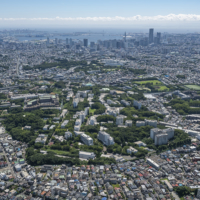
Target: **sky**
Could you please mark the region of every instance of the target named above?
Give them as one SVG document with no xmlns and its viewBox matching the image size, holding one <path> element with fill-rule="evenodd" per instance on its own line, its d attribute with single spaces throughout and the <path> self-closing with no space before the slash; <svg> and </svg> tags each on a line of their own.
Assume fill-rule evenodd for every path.
<svg viewBox="0 0 200 200">
<path fill-rule="evenodd" d="M 119 0 L 31 0 L 1 0 L 0 9 L 0 27 L 3 28 L 119 28 L 127 28 L 132 29 L 153 27 L 163 29 L 177 29 L 200 30 L 200 0 Z"/>
</svg>

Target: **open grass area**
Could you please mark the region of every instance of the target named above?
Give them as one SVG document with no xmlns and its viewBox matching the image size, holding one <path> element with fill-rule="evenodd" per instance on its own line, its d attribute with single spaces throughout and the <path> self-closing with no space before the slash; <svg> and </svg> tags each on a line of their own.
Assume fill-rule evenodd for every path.
<svg viewBox="0 0 200 200">
<path fill-rule="evenodd" d="M 113 188 L 118 187 L 116 188 L 120 188 L 120 185 L 118 184 L 112 184 Z"/>
<path fill-rule="evenodd" d="M 153 85 L 162 85 L 162 83 L 160 81 L 156 80 L 149 80 L 145 81 L 135 81 L 134 83 L 139 84 L 143 85 L 141 84 L 153 83 Z"/>
<path fill-rule="evenodd" d="M 170 89 L 165 86 L 159 86 L 158 92 L 159 91 L 166 91 L 167 90 L 168 91 Z"/>
<path fill-rule="evenodd" d="M 92 113 L 93 116 L 96 109 L 93 109 L 89 108 L 89 113 Z"/>
<path fill-rule="evenodd" d="M 53 91 L 53 93 L 58 94 L 62 94 L 62 90 L 60 89 L 54 88 Z"/>
<path fill-rule="evenodd" d="M 73 154 L 69 152 L 60 150 L 49 149 L 46 150 L 47 152 L 51 151 L 58 155 L 66 156 L 73 157 L 78 157 L 79 156 L 77 152 L 77 154 Z"/>
<path fill-rule="evenodd" d="M 200 86 L 196 85 L 185 85 L 185 87 L 191 89 L 196 90 L 200 90 Z"/>
<path fill-rule="evenodd" d="M 148 80 L 144 81 L 136 81 L 132 83 L 138 84 L 138 89 L 140 90 L 144 90 L 148 91 L 146 90 L 154 91 L 154 89 L 160 92 L 165 91 L 169 91 L 169 88 L 163 84 L 163 83 L 158 80 Z M 151 88 L 149 85 L 147 84 L 151 84 Z"/>
</svg>

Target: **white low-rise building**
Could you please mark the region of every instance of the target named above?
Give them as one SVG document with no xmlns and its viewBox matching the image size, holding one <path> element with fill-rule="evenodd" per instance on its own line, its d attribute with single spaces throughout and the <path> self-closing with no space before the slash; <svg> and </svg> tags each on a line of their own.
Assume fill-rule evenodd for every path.
<svg viewBox="0 0 200 200">
<path fill-rule="evenodd" d="M 147 158 L 147 163 L 151 166 L 157 169 L 159 169 L 160 166 L 155 162 L 151 159 Z"/>
<path fill-rule="evenodd" d="M 21 165 L 20 164 L 16 164 L 15 166 L 15 170 L 18 172 L 21 171 Z"/>
<path fill-rule="evenodd" d="M 86 133 L 82 133 L 81 135 L 81 139 L 83 143 L 89 146 L 93 145 L 93 140 L 90 136 L 85 134 Z"/>
<path fill-rule="evenodd" d="M 92 152 L 91 152 L 79 151 L 79 158 L 86 159 L 93 159 L 97 156 Z"/>
<path fill-rule="evenodd" d="M 131 127 L 132 127 L 132 120 L 126 120 L 125 123 L 126 126 Z"/>
<path fill-rule="evenodd" d="M 49 126 L 50 125 L 46 125 L 43 127 L 43 131 L 44 129 L 45 131 L 48 130 Z"/>
<path fill-rule="evenodd" d="M 61 123 L 61 128 L 64 129 L 67 124 L 68 124 L 69 120 L 64 120 L 62 124 Z"/>
<path fill-rule="evenodd" d="M 141 146 L 146 147 L 146 144 L 145 143 L 141 141 L 138 141 L 133 143 L 137 144 L 140 148 Z"/>
<path fill-rule="evenodd" d="M 138 101 L 134 100 L 133 102 L 133 106 L 139 108 L 137 109 L 141 109 L 142 105 L 143 104 Z"/>
<path fill-rule="evenodd" d="M 90 125 L 95 125 L 96 121 L 96 118 L 93 116 L 91 116 L 89 122 Z"/>
<path fill-rule="evenodd" d="M 123 125 L 123 123 L 124 117 L 120 115 L 116 117 L 116 125 Z"/>
<path fill-rule="evenodd" d="M 103 142 L 103 144 L 107 146 L 112 145 L 115 143 L 113 137 L 112 137 L 107 133 L 103 131 L 99 131 L 99 133 L 97 137 L 99 140 Z"/>
<path fill-rule="evenodd" d="M 132 147 L 129 147 L 127 150 L 128 155 L 129 154 L 136 153 L 138 152 L 138 150 Z"/>
<path fill-rule="evenodd" d="M 79 98 L 75 98 L 73 102 L 73 107 L 76 108 L 77 107 L 79 102 Z"/>
<path fill-rule="evenodd" d="M 136 127 L 146 126 L 145 125 L 145 121 L 136 121 Z"/>
<path fill-rule="evenodd" d="M 66 132 L 65 133 L 65 139 L 71 138 L 72 137 L 72 133 L 68 131 Z"/>
</svg>

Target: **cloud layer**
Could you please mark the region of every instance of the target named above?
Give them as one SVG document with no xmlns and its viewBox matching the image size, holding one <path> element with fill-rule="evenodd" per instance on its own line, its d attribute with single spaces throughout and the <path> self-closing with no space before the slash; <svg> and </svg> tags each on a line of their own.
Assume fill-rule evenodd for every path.
<svg viewBox="0 0 200 200">
<path fill-rule="evenodd" d="M 50 18 L 0 18 L 0 21 L 100 21 L 104 22 L 108 21 L 125 21 L 129 22 L 144 21 L 200 21 L 200 15 L 190 14 L 181 14 L 175 15 L 177 14 L 168 14 L 170 15 L 166 15 L 148 16 L 144 16 L 138 15 L 130 17 L 122 17 L 118 16 L 112 17 L 82 17 L 70 18 L 72 17 L 64 18 L 60 17 Z"/>
</svg>

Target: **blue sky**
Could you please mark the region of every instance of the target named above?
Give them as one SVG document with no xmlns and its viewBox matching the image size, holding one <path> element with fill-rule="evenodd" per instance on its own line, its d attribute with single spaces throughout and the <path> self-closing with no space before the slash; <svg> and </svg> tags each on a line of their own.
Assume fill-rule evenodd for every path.
<svg viewBox="0 0 200 200">
<path fill-rule="evenodd" d="M 164 25 L 157 18 L 153 19 L 143 20 L 129 19 L 129 18 L 137 15 L 152 17 L 159 15 L 166 16 L 170 14 L 174 14 L 172 24 L 176 24 L 180 19 L 176 20 L 176 15 L 183 14 L 181 20 L 181 24 L 188 19 L 187 15 L 191 14 L 196 16 L 190 16 L 190 23 L 186 22 L 187 26 L 193 24 L 193 26 L 199 25 L 200 17 L 200 0 L 165 0 L 167 1 L 159 0 L 7 0 L 1 1 L 0 8 L 0 26 L 36 26 L 40 26 L 44 25 L 49 26 L 63 25 L 74 26 L 84 25 L 89 26 L 97 25 L 102 26 L 107 25 L 105 26 L 130 25 L 147 24 Z M 111 20 L 107 19 L 99 19 L 100 17 L 108 17 L 112 18 Z M 170 24 L 169 21 L 172 20 L 167 18 L 166 25 Z M 123 19 L 115 19 L 116 16 L 122 17 Z M 86 16 L 93 19 L 85 20 Z M 52 20 L 59 16 L 61 19 Z M 80 17 L 85 19 L 79 20 Z M 98 19 L 94 22 L 95 17 Z M 67 19 L 69 18 L 74 18 L 71 20 Z"/>
</svg>

